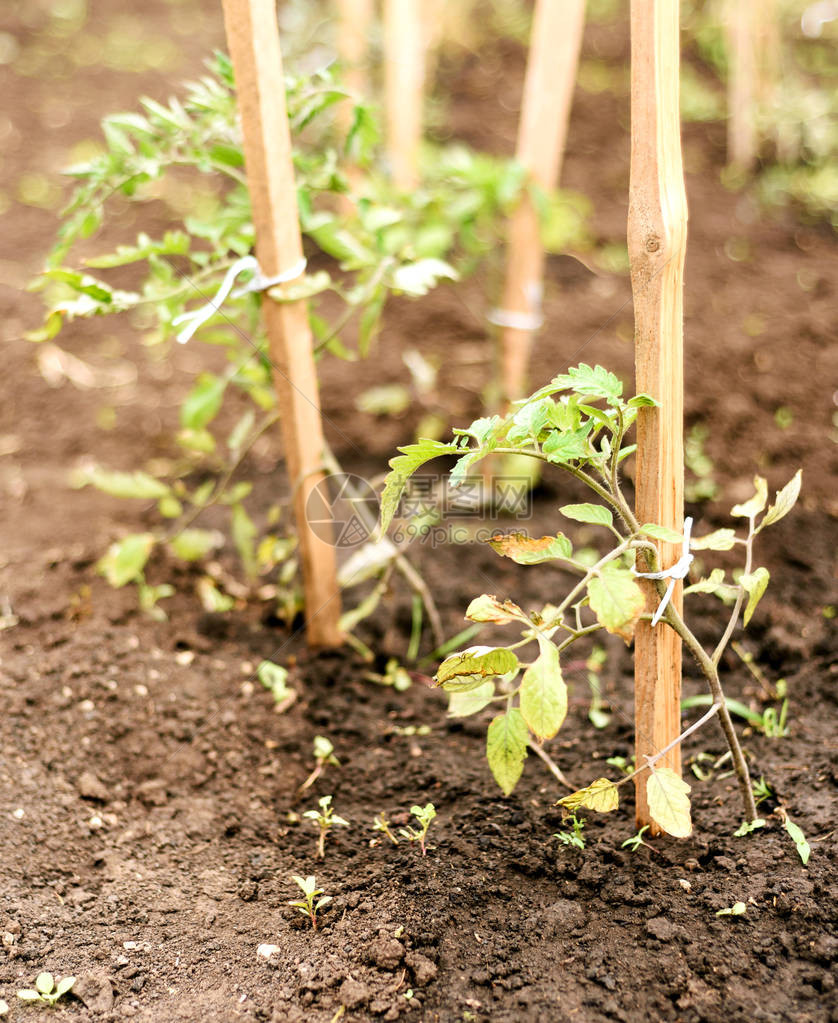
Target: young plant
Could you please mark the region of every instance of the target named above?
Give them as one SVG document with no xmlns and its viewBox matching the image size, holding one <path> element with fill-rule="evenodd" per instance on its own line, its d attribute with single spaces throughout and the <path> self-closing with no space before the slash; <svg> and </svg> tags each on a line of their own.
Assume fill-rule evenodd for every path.
<svg viewBox="0 0 838 1023">
<path fill-rule="evenodd" d="M 304 899 L 288 901 L 288 905 L 295 908 L 310 920 L 312 929 L 316 930 L 318 926 L 317 914 L 324 907 L 333 901 L 331 896 L 323 895 L 324 889 L 316 887 L 316 879 L 314 875 L 309 875 L 304 878 L 298 875 L 292 875 L 292 879 L 302 891 Z"/>
<path fill-rule="evenodd" d="M 282 713 L 292 705 L 297 697 L 297 691 L 287 684 L 289 672 L 286 668 L 264 659 L 257 668 L 257 676 L 260 682 L 271 694 L 275 702 L 277 713 Z"/>
<path fill-rule="evenodd" d="M 298 793 L 304 791 L 310 787 L 324 771 L 327 765 L 340 766 L 340 762 L 334 754 L 334 746 L 327 737 L 316 735 L 313 742 L 313 753 L 315 760 L 315 768 L 298 789 Z"/>
<path fill-rule="evenodd" d="M 319 829 L 317 849 L 318 858 L 325 859 L 325 844 L 326 836 L 333 826 L 337 825 L 346 827 L 350 826 L 350 822 L 335 813 L 331 807 L 332 795 L 326 795 L 319 799 L 320 810 L 308 810 L 302 816 L 313 821 Z"/>
<path fill-rule="evenodd" d="M 261 531 L 246 504 L 253 485 L 241 476 L 247 454 L 279 420 L 266 337 L 259 318 L 260 293 L 266 289 L 252 254 L 255 239 L 231 61 L 217 52 L 203 77 L 166 105 L 143 97 L 140 111 L 112 115 L 103 120 L 103 151 L 68 172 L 76 182 L 45 271 L 32 286 L 44 294 L 45 321 L 29 338 L 43 346 L 41 364 L 64 376 L 92 371 L 81 359 L 59 348 L 56 339 L 69 321 L 124 313 L 144 335 L 146 344 L 207 343 L 226 354 L 227 367 L 209 372 L 195 359 L 195 379 L 181 406 L 176 457 L 156 461 L 153 472 L 110 471 L 91 463 L 74 474 L 75 486 L 93 486 L 116 497 L 156 503 L 159 519 L 148 531 L 121 538 L 99 562 L 99 570 L 114 587 L 137 584 L 142 607 L 157 618 L 165 616 L 157 602 L 173 594 L 170 586 L 147 584 L 145 570 L 155 552 L 186 562 L 204 561 L 228 540 L 238 553 L 243 577 L 220 589 L 213 580 L 204 580 L 198 592 L 207 611 L 228 611 L 239 597 L 277 600 L 278 613 L 289 621 L 300 609 L 295 543 L 274 507 Z M 392 295 L 420 298 L 442 281 L 454 279 L 496 255 L 502 227 L 526 180 L 518 164 L 470 152 L 463 146 L 447 148 L 430 161 L 421 188 L 401 195 L 377 168 L 380 131 L 371 108 L 355 102 L 330 67 L 305 74 L 286 74 L 286 96 L 301 227 L 308 248 L 327 258 L 294 279 L 267 287 L 277 301 L 308 299 L 316 352 L 349 359 L 367 356 L 375 342 L 387 299 Z M 117 238 L 125 205 L 154 199 L 168 204 L 180 224 L 160 237 L 124 235 L 115 249 L 92 256 L 78 251 L 103 224 Z M 228 512 L 227 533 L 203 527 L 201 519 L 210 507 Z M 353 106 L 349 129 L 336 126 L 332 110 L 337 103 Z M 353 189 L 346 169 L 363 170 L 354 205 L 338 201 Z M 131 289 L 123 287 L 125 266 L 133 267 Z"/>
<path fill-rule="evenodd" d="M 391 828 L 391 823 L 382 812 L 374 818 L 373 825 L 373 830 L 381 832 L 387 837 L 392 844 L 397 846 L 399 843 Z"/>
<path fill-rule="evenodd" d="M 419 825 L 419 829 L 410 826 L 400 829 L 399 833 L 410 842 L 418 842 L 423 856 L 427 853 L 426 838 L 431 823 L 437 815 L 434 805 L 429 802 L 423 807 L 416 805 L 411 806 L 410 811 Z"/>
<path fill-rule="evenodd" d="M 52 1006 L 64 995 L 70 992 L 75 982 L 76 978 L 72 976 L 65 977 L 57 981 L 50 972 L 42 972 L 36 977 L 34 989 L 25 989 L 17 991 L 17 997 L 22 1001 Z"/>
<path fill-rule="evenodd" d="M 649 825 L 643 825 L 635 835 L 626 840 L 621 843 L 621 848 L 629 848 L 632 853 L 636 853 L 641 846 L 653 849 L 643 838 L 644 833 L 649 830 Z"/>
<path fill-rule="evenodd" d="M 656 766 L 670 749 L 715 716 L 720 720 L 732 757 L 747 821 L 757 818 L 748 767 L 735 731 L 719 675 L 720 660 L 741 620 L 748 625 L 768 584 L 769 572 L 754 564 L 754 543 L 761 530 L 787 516 L 798 498 L 802 478 L 799 470 L 769 506 L 767 481 L 756 476 L 754 497 L 732 509 L 732 515 L 746 522 L 744 536 L 727 527 L 697 538 L 690 535 L 691 520 L 686 521 L 683 535 L 655 523 L 639 523 L 622 489 L 621 466 L 637 447 L 626 440 L 640 407 L 657 405 L 649 395 L 640 394 L 626 401 L 620 380 L 601 366 L 579 365 L 558 376 L 526 400 L 515 403 L 509 415 L 478 419 L 448 443 L 424 439 L 403 449 L 391 462 L 381 499 L 381 527 L 385 531 L 395 515 L 408 480 L 421 466 L 440 456 L 456 456 L 449 483 L 461 487 L 471 470 L 487 456 L 524 455 L 557 468 L 588 487 L 597 503 L 567 504 L 559 510 L 566 518 L 600 528 L 612 543 L 595 561 L 575 552 L 569 538 L 562 533 L 535 538 L 519 532 L 495 535 L 487 541 L 498 554 L 525 566 L 554 562 L 578 577 L 560 602 L 527 613 L 517 603 L 485 593 L 472 601 L 465 614 L 469 621 L 497 626 L 515 625 L 523 638 L 500 646 L 474 646 L 444 658 L 433 682 L 448 692 L 458 715 L 473 714 L 496 702 L 502 708 L 488 726 L 487 757 L 495 779 L 507 795 L 520 779 L 528 750 L 557 735 L 567 713 L 567 692 L 561 669 L 561 656 L 571 645 L 605 630 L 630 643 L 639 620 L 677 632 L 705 676 L 710 692 L 710 708 L 679 737 L 617 782 L 602 777 L 559 801 L 571 814 L 582 808 L 608 813 L 619 805 L 619 786 L 647 771 L 646 787 L 652 820 L 667 833 L 681 837 L 691 833 L 689 786 L 669 768 Z M 726 551 L 741 549 L 744 563 L 741 575 L 730 581 L 721 567 L 684 589 L 685 595 L 714 594 L 733 603 L 726 625 L 716 645 L 706 650 L 670 598 L 677 580 L 687 576 L 695 551 Z M 682 554 L 673 567 L 659 565 L 658 543 L 677 544 Z M 660 597 L 657 610 L 650 615 L 638 576 L 648 577 Z M 522 660 L 519 650 L 534 645 L 534 656 Z"/>
<path fill-rule="evenodd" d="M 568 820 L 571 827 L 571 831 L 563 831 L 553 835 L 560 840 L 564 845 L 577 848 L 581 850 L 585 849 L 586 841 L 583 833 L 586 822 L 585 818 L 577 817 L 576 814 L 570 814 Z"/>
</svg>

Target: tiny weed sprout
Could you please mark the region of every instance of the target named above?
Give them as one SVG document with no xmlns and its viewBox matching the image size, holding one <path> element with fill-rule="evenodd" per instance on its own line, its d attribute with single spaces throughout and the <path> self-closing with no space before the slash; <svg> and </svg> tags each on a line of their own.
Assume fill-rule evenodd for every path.
<svg viewBox="0 0 838 1023">
<path fill-rule="evenodd" d="M 808 863 L 811 852 L 810 846 L 801 828 L 789 818 L 783 807 L 778 807 L 775 812 L 780 818 L 787 833 L 794 843 L 800 858 L 804 866 Z"/>
<path fill-rule="evenodd" d="M 384 813 L 381 813 L 373 819 L 373 830 L 382 832 L 389 840 L 394 845 L 398 845 L 399 843 L 391 828 L 390 821 L 385 817 Z"/>
<path fill-rule="evenodd" d="M 734 837 L 743 837 L 766 826 L 766 822 L 764 818 L 757 818 L 751 821 L 744 821 L 734 833 Z"/>
<path fill-rule="evenodd" d="M 497 627 L 516 626 L 522 638 L 499 645 L 472 646 L 444 657 L 433 682 L 449 694 L 449 713 L 462 718 L 496 703 L 499 707 L 488 727 L 486 751 L 490 769 L 503 792 L 510 795 L 520 779 L 529 749 L 549 761 L 540 745 L 557 734 L 567 714 L 567 690 L 561 668 L 562 655 L 571 645 L 606 631 L 631 644 L 638 621 L 676 632 L 699 666 L 710 691 L 700 702 L 706 711 L 677 738 L 616 781 L 602 777 L 558 801 L 571 814 L 583 808 L 606 813 L 619 807 L 619 788 L 643 772 L 650 815 L 656 827 L 678 838 L 691 834 L 690 788 L 672 769 L 658 764 L 666 753 L 715 716 L 719 718 L 728 746 L 748 822 L 758 818 L 748 766 L 734 727 L 718 669 L 739 624 L 748 626 L 768 585 L 770 572 L 754 562 L 755 541 L 762 530 L 784 518 L 793 508 L 802 486 L 799 470 L 769 504 L 767 480 L 756 476 L 754 497 L 733 507 L 731 514 L 746 524 L 742 534 L 725 527 L 693 537 L 689 518 L 682 534 L 658 524 L 638 522 L 624 492 L 622 468 L 637 446 L 626 441 L 640 408 L 658 403 L 645 393 L 625 400 L 621 381 L 604 367 L 579 364 L 513 406 L 509 414 L 482 418 L 457 431 L 451 443 L 422 439 L 401 449 L 390 465 L 381 500 L 381 535 L 392 523 L 411 476 L 432 459 L 447 455 L 457 459 L 448 479 L 453 489 L 464 485 L 477 464 L 489 457 L 527 456 L 565 472 L 590 490 L 597 502 L 566 504 L 558 510 L 566 518 L 600 530 L 611 546 L 593 556 L 575 548 L 564 532 L 534 538 L 521 532 L 497 533 L 487 541 L 497 554 L 527 567 L 553 563 L 578 577 L 561 600 L 528 612 L 512 600 L 485 593 L 473 599 L 464 616 L 470 622 Z M 731 609 L 716 645 L 706 649 L 671 598 L 678 579 L 685 579 L 685 597 L 715 596 Z M 696 552 L 733 551 L 742 552 L 742 573 L 731 577 L 718 567 L 693 583 L 687 578 Z M 673 566 L 660 566 L 656 541 L 679 546 L 680 555 Z M 603 708 L 593 678 L 591 718 L 596 726 L 604 723 Z M 649 614 L 639 578 L 645 578 L 658 594 L 657 608 Z M 534 656 L 525 659 L 520 649 L 534 646 Z M 775 732 L 786 723 L 779 718 L 770 726 Z M 591 675 L 596 676 L 596 665 L 589 661 Z"/>
<path fill-rule="evenodd" d="M 410 842 L 418 842 L 423 856 L 427 853 L 426 838 L 431 823 L 437 815 L 434 805 L 429 802 L 423 807 L 416 805 L 411 806 L 410 811 L 419 825 L 419 829 L 410 826 L 400 829 L 400 834 Z"/>
<path fill-rule="evenodd" d="M 759 780 L 753 782 L 752 788 L 755 800 L 755 803 L 758 807 L 761 803 L 774 798 L 774 791 L 764 777 L 760 776 Z"/>
<path fill-rule="evenodd" d="M 70 992 L 75 982 L 76 978 L 72 976 L 65 977 L 57 981 L 50 972 L 42 972 L 36 977 L 34 989 L 25 989 L 17 991 L 17 997 L 22 1001 L 44 1005 L 53 1006 L 64 995 Z"/>
<path fill-rule="evenodd" d="M 649 829 L 649 825 L 644 825 L 635 835 L 626 840 L 621 843 L 621 848 L 629 848 L 632 853 L 636 853 L 641 846 L 652 848 L 648 843 L 644 841 L 643 835 Z"/>
<path fill-rule="evenodd" d="M 331 807 L 332 795 L 326 795 L 319 799 L 320 810 L 310 810 L 303 813 L 304 818 L 312 820 L 319 829 L 317 850 L 318 858 L 325 859 L 325 842 L 326 836 L 331 828 L 336 825 L 347 827 L 350 826 L 350 822 L 335 813 Z"/>
<path fill-rule="evenodd" d="M 327 765 L 340 766 L 340 762 L 334 754 L 334 746 L 327 737 L 317 735 L 313 740 L 313 753 L 315 760 L 315 767 L 297 791 L 302 792 L 310 787 L 324 771 Z"/>
<path fill-rule="evenodd" d="M 271 693 L 276 705 L 275 710 L 281 714 L 293 704 L 297 696 L 296 690 L 287 685 L 288 673 L 287 669 L 268 660 L 263 660 L 257 668 L 257 676 L 261 684 Z"/>
<path fill-rule="evenodd" d="M 562 831 L 553 836 L 557 838 L 566 846 L 578 848 L 584 850 L 586 845 L 586 841 L 583 833 L 586 822 L 585 818 L 578 817 L 574 814 L 571 814 L 568 819 L 571 829 L 570 831 Z"/>
<path fill-rule="evenodd" d="M 332 901 L 332 897 L 323 894 L 324 889 L 316 887 L 316 879 L 314 875 L 309 875 L 304 878 L 298 875 L 292 875 L 292 879 L 303 893 L 303 898 L 299 900 L 291 900 L 286 904 L 295 908 L 310 920 L 312 929 L 316 930 L 318 926 L 317 913 Z"/>
</svg>

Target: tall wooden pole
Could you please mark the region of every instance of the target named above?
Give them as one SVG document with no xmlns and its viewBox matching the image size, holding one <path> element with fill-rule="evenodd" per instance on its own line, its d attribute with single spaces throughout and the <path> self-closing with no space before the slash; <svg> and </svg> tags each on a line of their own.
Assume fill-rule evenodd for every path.
<svg viewBox="0 0 838 1023">
<path fill-rule="evenodd" d="M 223 0 L 226 36 L 233 63 L 243 135 L 245 161 L 256 236 L 256 251 L 262 273 L 271 278 L 301 263 L 302 250 L 280 48 L 274 0 Z M 334 547 L 310 528 L 306 518 L 306 504 L 312 489 L 326 479 L 322 468 L 324 447 L 318 389 L 306 301 L 278 302 L 265 298 L 262 305 L 279 404 L 284 444 L 300 546 L 305 597 L 306 635 L 312 646 L 331 646 L 340 644 L 340 591 L 337 583 Z"/>
<path fill-rule="evenodd" d="M 419 178 L 419 154 L 422 132 L 425 67 L 425 28 L 422 12 L 421 0 L 384 0 L 385 113 L 387 150 L 394 182 L 399 189 L 409 191 L 417 186 Z"/>
<path fill-rule="evenodd" d="M 339 58 L 343 68 L 343 82 L 350 93 L 361 100 L 369 95 L 369 35 L 373 18 L 373 0 L 338 0 L 338 37 L 337 46 Z M 349 131 L 352 123 L 352 109 L 349 102 L 342 102 L 338 109 L 338 123 L 344 137 Z M 354 192 L 364 176 L 357 167 L 351 165 L 346 168 L 350 185 Z M 345 208 L 351 209 L 353 204 L 350 199 Z"/>
<path fill-rule="evenodd" d="M 537 0 L 533 24 L 515 157 L 525 168 L 532 183 L 547 191 L 557 186 L 565 145 L 584 22 L 584 0 Z M 504 396 L 508 402 L 520 398 L 526 394 L 527 372 L 533 335 L 540 322 L 544 259 L 538 214 L 531 198 L 525 193 L 510 221 L 508 242 L 506 279 L 501 307 L 492 318 L 502 329 L 501 373 Z"/>
<path fill-rule="evenodd" d="M 658 399 L 660 408 L 640 408 L 637 423 L 636 513 L 640 523 L 652 522 L 680 531 L 683 527 L 683 367 L 682 301 L 687 212 L 681 153 L 679 105 L 679 0 L 631 0 L 631 155 L 628 242 L 635 313 L 636 387 Z M 637 765 L 670 742 L 680 734 L 681 640 L 670 627 L 640 622 L 635 635 L 635 709 Z M 637 823 L 651 825 L 646 798 L 647 771 L 637 777 Z M 664 567 L 674 564 L 682 552 L 673 544 L 659 543 L 659 556 Z M 681 773 L 680 746 L 675 746 L 659 764 Z M 656 607 L 659 598 L 651 583 L 645 582 L 649 609 Z M 680 608 L 683 588 L 678 582 L 673 599 Z"/>
<path fill-rule="evenodd" d="M 758 26 L 763 17 L 762 0 L 727 0 L 728 68 L 728 115 L 727 148 L 728 162 L 742 171 L 750 171 L 756 159 L 757 148 L 756 99 L 758 88 L 758 67 L 757 52 L 759 36 Z"/>
</svg>

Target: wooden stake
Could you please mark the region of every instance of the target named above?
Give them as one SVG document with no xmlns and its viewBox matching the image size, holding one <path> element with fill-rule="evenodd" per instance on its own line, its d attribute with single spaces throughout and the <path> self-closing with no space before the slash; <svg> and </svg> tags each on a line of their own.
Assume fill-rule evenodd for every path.
<svg viewBox="0 0 838 1023">
<path fill-rule="evenodd" d="M 384 0 L 385 107 L 387 148 L 394 182 L 398 189 L 409 191 L 417 186 L 419 179 L 419 150 L 422 132 L 425 67 L 424 27 L 420 0 Z"/>
<path fill-rule="evenodd" d="M 564 150 L 584 24 L 584 0 L 537 0 L 532 31 L 515 158 L 526 168 L 532 182 L 544 190 L 551 190 L 557 185 Z M 540 321 L 543 283 L 544 255 L 537 212 L 530 197 L 525 194 L 511 219 L 509 229 L 506 279 L 501 310 L 497 318 L 502 328 L 502 385 L 507 402 L 523 397 L 526 392 L 527 372 L 535 325 Z M 504 319 L 509 325 L 519 321 L 522 325 L 503 326 Z"/>
<path fill-rule="evenodd" d="M 364 98 L 369 95 L 368 52 L 368 42 L 373 16 L 373 0 L 338 0 L 338 53 L 343 69 L 343 84 L 355 97 Z M 352 104 L 347 101 L 339 105 L 337 113 L 338 123 L 342 136 L 347 136 L 352 124 Z M 347 175 L 352 190 L 356 191 L 359 184 L 364 178 L 358 167 L 348 166 Z M 354 205 L 349 198 L 344 208 L 351 210 Z"/>
<path fill-rule="evenodd" d="M 729 164 L 745 172 L 750 171 L 756 159 L 757 147 L 756 117 L 758 24 L 762 16 L 757 10 L 757 0 L 727 0 L 728 32 L 728 109 L 727 152 Z"/>
<path fill-rule="evenodd" d="M 302 252 L 280 48 L 274 0 L 223 0 L 226 34 L 234 69 L 243 134 L 245 160 L 255 228 L 257 257 L 262 271 L 268 277 L 287 271 L 301 260 Z M 324 448 L 317 382 L 306 301 L 278 303 L 266 298 L 262 305 L 279 403 L 287 469 L 293 492 L 293 501 L 300 546 L 305 597 L 306 633 L 310 646 L 332 646 L 340 644 L 340 593 L 337 582 L 334 546 L 312 531 L 306 519 L 306 502 L 313 488 L 326 479 L 322 467 Z"/>
<path fill-rule="evenodd" d="M 658 399 L 661 408 L 640 408 L 637 423 L 636 515 L 640 523 L 653 522 L 681 531 L 683 526 L 683 366 L 682 299 L 687 213 L 681 153 L 679 103 L 679 0 L 631 0 L 631 155 L 628 242 L 635 313 L 636 387 Z M 635 709 L 637 765 L 672 741 L 680 732 L 681 640 L 670 627 L 640 622 L 635 635 Z M 637 777 L 637 825 L 651 824 L 646 797 L 647 771 Z M 680 547 L 660 542 L 659 555 L 664 568 L 680 557 Z M 680 746 L 676 746 L 659 764 L 681 772 Z M 656 607 L 659 598 L 652 585 L 646 582 L 649 609 Z M 673 599 L 680 608 L 683 588 L 678 582 Z"/>
</svg>

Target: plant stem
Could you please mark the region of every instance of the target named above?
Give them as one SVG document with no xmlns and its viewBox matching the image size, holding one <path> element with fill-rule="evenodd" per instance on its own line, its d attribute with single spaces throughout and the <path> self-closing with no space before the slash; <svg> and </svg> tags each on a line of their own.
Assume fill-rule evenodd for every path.
<svg viewBox="0 0 838 1023">
<path fill-rule="evenodd" d="M 757 813 L 748 766 L 732 721 L 716 665 L 684 622 L 678 610 L 670 603 L 667 609 L 664 619 L 680 636 L 698 663 L 709 685 L 715 705 L 719 705 L 718 714 L 730 750 L 742 797 L 746 816 L 749 821 L 756 819 Z"/>
<path fill-rule="evenodd" d="M 718 665 L 722 655 L 737 625 L 745 595 L 745 590 L 740 582 L 738 594 L 725 631 L 714 651 L 712 658 L 714 665 Z M 746 542 L 746 550 L 744 570 L 744 575 L 749 575 L 752 569 L 754 530 L 754 517 L 751 516 L 749 532 Z"/>
<path fill-rule="evenodd" d="M 571 785 L 562 772 L 549 755 L 541 746 L 531 740 L 528 740 L 528 746 L 546 765 L 550 771 L 560 784 L 574 792 L 574 786 Z"/>
</svg>

